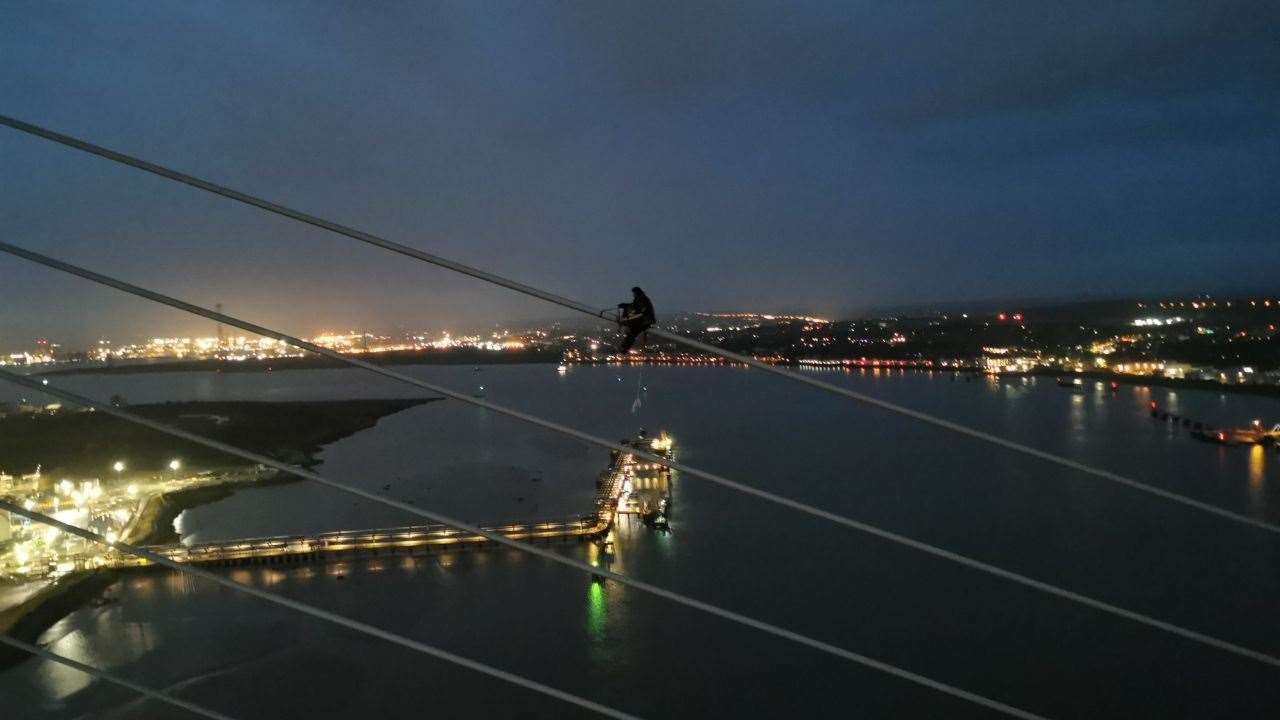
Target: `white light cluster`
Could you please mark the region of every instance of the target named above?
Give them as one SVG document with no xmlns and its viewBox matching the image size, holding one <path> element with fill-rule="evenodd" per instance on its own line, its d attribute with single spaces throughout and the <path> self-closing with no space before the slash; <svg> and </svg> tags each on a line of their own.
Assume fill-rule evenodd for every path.
<svg viewBox="0 0 1280 720">
<path fill-rule="evenodd" d="M 1176 315 L 1175 317 L 1167 318 L 1152 317 L 1135 319 L 1132 324 L 1137 327 L 1160 326 L 1167 326 L 1186 322 L 1186 319 Z"/>
</svg>

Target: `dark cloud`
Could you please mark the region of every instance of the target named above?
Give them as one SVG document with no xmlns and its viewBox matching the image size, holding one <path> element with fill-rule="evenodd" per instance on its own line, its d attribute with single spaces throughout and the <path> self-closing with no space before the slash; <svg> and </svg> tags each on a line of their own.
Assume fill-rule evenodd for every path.
<svg viewBox="0 0 1280 720">
<path fill-rule="evenodd" d="M 833 313 L 874 305 L 1003 295 L 1150 292 L 1263 285 L 1280 270 L 1277 111 L 1280 11 L 1267 2 L 965 3 L 432 3 L 388 9 L 361 4 L 223 3 L 10 7 L 0 28 L 0 92 L 6 112 L 603 305 L 637 282 L 653 289 L 661 307 L 805 309 Z M 7 131 L 0 132 L 0 216 L 11 240 L 304 332 L 351 323 L 429 327 L 553 312 L 504 293 Z M 0 322 L 0 338 L 193 327 L 190 321 L 0 259 L 0 278 L 12 303 Z"/>
</svg>

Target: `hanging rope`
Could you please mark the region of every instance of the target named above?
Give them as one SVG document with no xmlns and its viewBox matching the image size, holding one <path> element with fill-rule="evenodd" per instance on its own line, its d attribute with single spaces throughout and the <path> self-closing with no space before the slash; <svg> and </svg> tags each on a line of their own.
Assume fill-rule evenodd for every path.
<svg viewBox="0 0 1280 720">
<path fill-rule="evenodd" d="M 642 399 L 645 389 L 643 383 L 643 365 L 641 365 L 638 370 L 636 393 L 635 398 L 631 406 L 631 413 L 633 414 L 637 413 L 642 406 Z"/>
</svg>

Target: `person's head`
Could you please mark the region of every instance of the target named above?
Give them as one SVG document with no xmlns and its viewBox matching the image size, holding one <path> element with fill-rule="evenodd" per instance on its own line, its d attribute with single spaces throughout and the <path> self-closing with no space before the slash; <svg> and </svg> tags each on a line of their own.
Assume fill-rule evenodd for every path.
<svg viewBox="0 0 1280 720">
<path fill-rule="evenodd" d="M 634 296 L 637 297 L 643 296 L 644 294 L 641 288 L 637 286 L 631 289 Z"/>
</svg>

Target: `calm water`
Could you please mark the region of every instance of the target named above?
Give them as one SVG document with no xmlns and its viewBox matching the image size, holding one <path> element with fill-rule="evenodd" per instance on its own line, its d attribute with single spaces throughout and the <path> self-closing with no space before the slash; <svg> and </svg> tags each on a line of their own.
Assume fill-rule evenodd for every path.
<svg viewBox="0 0 1280 720">
<path fill-rule="evenodd" d="M 673 432 L 683 461 L 1269 653 L 1280 653 L 1280 537 L 745 370 L 575 368 L 561 378 L 551 366 L 410 368 L 411 373 L 463 389 L 484 382 L 490 399 L 618 439 L 642 427 Z M 1272 717 L 1280 699 L 1277 671 L 1036 593 L 687 478 L 676 478 L 673 533 L 659 536 L 638 525 L 620 527 L 615 569 L 1055 718 Z M 972 706 L 836 659 L 615 586 L 592 587 L 583 576 L 515 552 L 231 571 L 230 575 L 646 716 L 993 717 Z M 75 613 L 43 637 L 54 651 L 166 688 L 240 718 L 411 717 L 577 717 L 567 706 L 176 574 L 133 575 L 114 590 L 121 603 Z M 1280 417 L 1280 401 L 1158 388 L 1072 393 L 1045 379 L 1004 381 L 870 372 L 823 375 L 868 393 L 976 426 L 1250 515 L 1280 523 L 1280 455 L 1199 443 L 1145 414 L 1150 400 L 1221 426 Z M 555 513 L 587 499 L 607 453 L 446 400 L 414 408 L 326 449 L 320 472 L 476 520 Z M 405 396 L 405 387 L 357 371 L 330 370 L 254 375 L 186 374 L 64 378 L 59 383 L 100 398 L 119 392 L 134 402 L 180 399 L 307 399 Z M 409 523 L 415 518 L 304 483 L 245 492 L 181 517 L 183 532 L 209 538 Z M 40 660 L 0 674 L 5 718 L 175 718 L 184 716 Z M 648 387 L 639 413 L 629 410 L 641 385 Z"/>
</svg>

